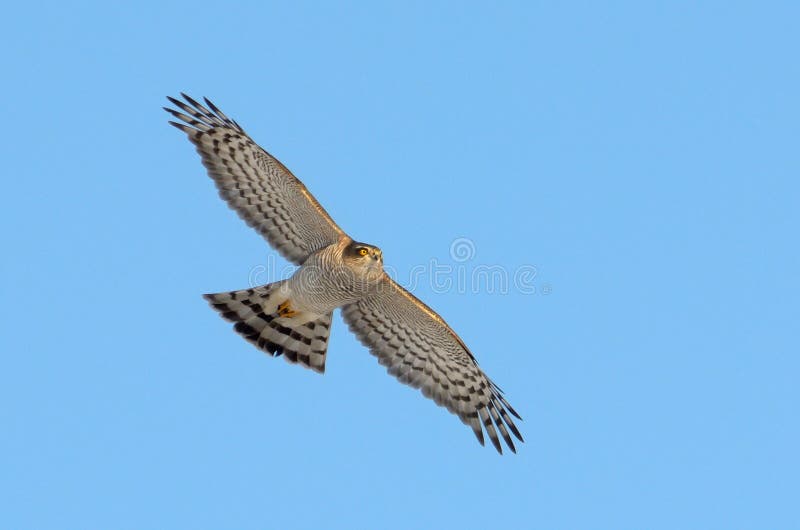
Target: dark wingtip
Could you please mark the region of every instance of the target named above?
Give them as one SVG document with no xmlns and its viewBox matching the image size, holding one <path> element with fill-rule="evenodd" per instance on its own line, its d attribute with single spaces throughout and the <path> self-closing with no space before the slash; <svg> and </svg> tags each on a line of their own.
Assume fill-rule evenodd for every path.
<svg viewBox="0 0 800 530">
<path fill-rule="evenodd" d="M 517 439 L 518 439 L 522 442 L 524 442 L 524 440 L 518 429 L 513 423 L 513 422 L 509 423 L 507 420 L 506 423 L 510 429 Z"/>
<path fill-rule="evenodd" d="M 498 438 L 490 436 L 490 441 L 491 439 L 492 443 L 499 454 L 502 455 L 503 453 L 502 446 Z"/>
<path fill-rule="evenodd" d="M 194 129 L 184 124 L 179 123 L 172 121 L 168 121 L 169 124 L 175 127 L 184 132 L 189 132 Z"/>
<path fill-rule="evenodd" d="M 181 91 L 181 96 L 188 102 L 196 108 L 198 109 L 202 109 L 203 107 L 193 98 L 182 92 Z"/>
<path fill-rule="evenodd" d="M 485 446 L 485 442 L 484 437 L 482 430 L 478 431 L 479 430 L 473 430 L 474 433 L 477 439 L 481 446 Z"/>
<path fill-rule="evenodd" d="M 218 114 L 221 114 L 221 112 L 207 97 L 203 97 L 204 101 L 211 110 Z"/>
</svg>

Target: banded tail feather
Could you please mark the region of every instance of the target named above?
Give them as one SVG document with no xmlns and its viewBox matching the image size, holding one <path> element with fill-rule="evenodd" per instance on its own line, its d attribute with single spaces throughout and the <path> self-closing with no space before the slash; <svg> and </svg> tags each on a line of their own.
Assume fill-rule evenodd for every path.
<svg viewBox="0 0 800 530">
<path fill-rule="evenodd" d="M 332 317 L 332 312 L 322 316 L 297 313 L 290 317 L 283 317 L 278 315 L 278 306 L 285 302 L 285 294 L 279 288 L 283 281 L 249 289 L 203 295 L 212 307 L 218 311 L 224 319 L 234 323 L 234 330 L 261 350 L 273 356 L 283 355 L 289 362 L 296 363 L 320 373 L 324 373 L 327 347 Z"/>
</svg>

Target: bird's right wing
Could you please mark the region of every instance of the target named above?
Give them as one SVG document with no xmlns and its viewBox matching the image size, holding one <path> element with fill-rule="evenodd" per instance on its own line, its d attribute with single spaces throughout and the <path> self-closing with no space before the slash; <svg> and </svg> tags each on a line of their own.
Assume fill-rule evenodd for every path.
<svg viewBox="0 0 800 530">
<path fill-rule="evenodd" d="M 182 111 L 165 107 L 167 111 L 183 123 L 169 122 L 184 132 L 196 147 L 209 174 L 215 182 L 221 197 L 252 227 L 286 258 L 296 264 L 301 264 L 312 253 L 347 236 L 300 181 L 282 164 L 254 142 L 237 123 L 229 118 L 207 99 L 208 108 L 182 93 L 186 102 L 169 97 L 169 101 Z"/>
</svg>

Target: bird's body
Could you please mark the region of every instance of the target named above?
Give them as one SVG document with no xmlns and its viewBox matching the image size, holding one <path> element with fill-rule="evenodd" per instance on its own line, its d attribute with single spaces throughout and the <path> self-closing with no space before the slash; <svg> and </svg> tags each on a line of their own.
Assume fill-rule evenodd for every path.
<svg viewBox="0 0 800 530">
<path fill-rule="evenodd" d="M 290 261 L 301 266 L 289 279 L 255 288 L 205 295 L 210 304 L 247 340 L 270 355 L 279 355 L 321 373 L 324 369 L 333 310 L 340 308 L 347 325 L 389 371 L 401 381 L 422 390 L 423 394 L 460 417 L 473 431 L 482 445 L 484 429 L 498 452 L 502 452 L 497 431 L 512 451 L 516 450 L 508 431 L 523 440 L 510 415 L 520 418 L 496 386 L 485 375 L 464 343 L 440 316 L 391 279 L 383 269 L 382 251 L 375 246 L 354 241 L 339 227 L 296 177 L 273 157 L 254 143 L 239 125 L 206 100 L 208 108 L 184 95 L 186 102 L 169 98 L 182 111 L 164 108 L 183 123 L 169 122 L 185 132 L 196 146 L 223 199 Z"/>
<path fill-rule="evenodd" d="M 323 248 L 309 256 L 303 264 L 286 282 L 287 293 L 294 307 L 298 310 L 321 314 L 329 313 L 335 309 L 356 301 L 362 298 L 379 283 L 383 275 L 381 251 L 361 243 L 344 240 Z M 361 256 L 354 255 L 354 247 L 367 249 L 368 254 Z"/>
</svg>

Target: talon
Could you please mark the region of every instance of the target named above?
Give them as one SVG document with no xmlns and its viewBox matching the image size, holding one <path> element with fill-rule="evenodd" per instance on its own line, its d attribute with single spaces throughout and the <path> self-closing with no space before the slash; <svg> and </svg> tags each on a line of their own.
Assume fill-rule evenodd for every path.
<svg viewBox="0 0 800 530">
<path fill-rule="evenodd" d="M 290 308 L 290 300 L 286 300 L 278 306 L 277 311 L 278 316 L 290 318 L 298 314 Z"/>
</svg>

